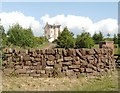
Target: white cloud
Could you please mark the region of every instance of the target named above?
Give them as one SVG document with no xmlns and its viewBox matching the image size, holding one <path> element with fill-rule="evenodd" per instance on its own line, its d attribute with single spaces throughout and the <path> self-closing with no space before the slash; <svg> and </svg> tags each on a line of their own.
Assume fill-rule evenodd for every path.
<svg viewBox="0 0 120 93">
<path fill-rule="evenodd" d="M 98 32 L 100 31 L 105 35 L 108 33 L 112 34 L 111 35 L 111 36 L 116 33 L 118 32 L 118 27 L 117 20 L 115 19 L 110 18 L 102 20 L 98 22 L 95 22 L 95 23 L 88 17 L 79 16 L 71 15 L 66 15 L 68 16 L 63 15 L 59 15 L 52 17 L 48 16 L 50 15 L 46 15 L 42 17 L 41 16 L 41 21 L 42 19 L 43 23 L 49 22 L 47 23 L 54 24 L 61 24 L 63 28 L 65 26 L 66 26 L 72 31 L 76 34 L 74 35 L 80 34 L 82 32 L 83 28 L 88 32 L 90 32 L 92 36 L 94 33 L 94 32 Z"/>
<path fill-rule="evenodd" d="M 112 35 L 118 33 L 118 24 L 116 19 L 115 19 L 107 18 L 109 19 L 102 20 L 96 23 L 95 22 L 93 26 L 95 27 L 93 27 L 96 31 L 100 31 L 98 30 L 102 31 L 105 35 L 108 33 L 110 33 Z"/>
<path fill-rule="evenodd" d="M 110 32 L 111 36 L 116 33 L 118 33 L 118 27 L 117 20 L 115 19 L 110 18 L 101 20 L 102 21 L 94 22 L 88 17 L 78 16 L 73 15 L 69 15 L 65 16 L 64 14 L 60 15 L 57 15 L 53 17 L 50 17 L 48 14 L 44 16 L 43 15 L 39 21 L 34 18 L 35 17 L 29 16 L 25 16 L 23 13 L 19 12 L 12 12 L 8 13 L 4 12 L 2 13 L 0 13 L 1 22 L 4 27 L 6 30 L 7 31 L 9 27 L 9 25 L 11 26 L 12 24 L 19 23 L 22 27 L 27 28 L 31 26 L 31 27 L 33 31 L 34 35 L 39 36 L 39 35 L 43 35 L 43 29 L 44 31 L 43 27 L 44 27 L 46 22 L 48 22 L 50 24 L 59 24 L 61 25 L 61 29 L 63 29 L 63 27 L 67 26 L 75 35 L 80 34 L 82 32 L 83 28 L 88 32 L 90 32 L 92 36 L 95 33 L 93 32 L 97 32 L 101 31 L 105 36 L 108 32 L 109 34 Z M 41 21 L 41 25 L 40 23 Z"/>
<path fill-rule="evenodd" d="M 29 28 L 31 25 L 31 27 L 33 31 L 34 35 L 39 35 L 40 33 L 40 26 L 41 26 L 39 22 L 40 21 L 35 20 L 35 18 L 31 16 L 25 16 L 23 13 L 19 12 L 12 12 L 8 13 L 4 12 L 2 13 L 0 13 L 1 22 L 5 29 L 7 31 L 9 27 L 10 26 L 16 23 L 18 23 L 24 28 Z"/>
</svg>

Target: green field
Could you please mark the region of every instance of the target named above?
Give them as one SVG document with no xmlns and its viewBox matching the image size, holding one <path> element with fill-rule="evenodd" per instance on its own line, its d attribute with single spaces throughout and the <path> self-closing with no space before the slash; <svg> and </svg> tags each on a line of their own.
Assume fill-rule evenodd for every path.
<svg viewBox="0 0 120 93">
<path fill-rule="evenodd" d="M 68 78 L 40 78 L 24 77 L 11 77 L 5 76 L 1 77 L 3 78 L 2 82 L 3 88 L 3 90 L 10 91 L 113 91 L 118 90 L 118 74 L 116 70 L 114 73 L 110 74 L 105 74 L 104 76 L 98 77 L 81 77 L 77 79 L 75 78 L 70 78 L 72 79 Z"/>
</svg>

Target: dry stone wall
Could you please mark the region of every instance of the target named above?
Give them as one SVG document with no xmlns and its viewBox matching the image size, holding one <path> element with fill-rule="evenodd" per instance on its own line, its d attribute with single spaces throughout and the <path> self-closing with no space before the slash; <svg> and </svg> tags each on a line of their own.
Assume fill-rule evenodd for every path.
<svg viewBox="0 0 120 93">
<path fill-rule="evenodd" d="M 115 68 L 115 63 L 112 49 L 108 48 L 107 49 L 103 48 L 99 49 L 83 49 L 85 48 L 79 49 L 50 49 L 42 50 L 36 49 L 21 50 L 8 48 L 4 48 L 6 49 L 3 49 L 3 55 L 2 60 L 3 58 L 2 66 L 3 74 L 6 75 L 16 75 L 23 76 L 42 77 L 68 77 L 70 78 L 77 77 L 77 78 L 81 76 L 82 75 L 88 76 L 90 75 L 95 76 L 100 75 L 111 70 L 114 70 Z"/>
</svg>

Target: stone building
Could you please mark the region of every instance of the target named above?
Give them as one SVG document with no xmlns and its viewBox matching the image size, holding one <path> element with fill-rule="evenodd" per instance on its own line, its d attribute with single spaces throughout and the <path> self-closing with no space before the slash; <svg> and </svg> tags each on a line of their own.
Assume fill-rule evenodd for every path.
<svg viewBox="0 0 120 93">
<path fill-rule="evenodd" d="M 110 47 L 113 51 L 114 54 L 114 41 L 101 41 L 99 44 L 99 48 Z"/>
<path fill-rule="evenodd" d="M 47 38 L 49 42 L 51 42 L 55 40 L 55 38 L 56 40 L 60 32 L 60 26 L 62 25 L 57 25 L 53 24 L 55 25 L 51 25 L 47 23 L 46 24 L 44 28 L 45 37 Z"/>
</svg>

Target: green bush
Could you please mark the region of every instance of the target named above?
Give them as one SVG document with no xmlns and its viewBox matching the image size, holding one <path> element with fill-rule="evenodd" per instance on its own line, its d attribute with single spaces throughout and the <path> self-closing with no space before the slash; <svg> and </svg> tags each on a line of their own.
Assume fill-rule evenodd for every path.
<svg viewBox="0 0 120 93">
<path fill-rule="evenodd" d="M 33 47 L 35 45 L 34 40 L 34 36 L 31 29 L 32 28 L 24 29 L 18 24 L 17 24 L 13 25 L 13 26 L 9 28 L 7 35 L 8 35 L 8 40 L 11 44 L 22 47 Z"/>
<path fill-rule="evenodd" d="M 76 44 L 76 48 L 92 48 L 94 46 L 94 42 L 89 33 L 85 32 L 84 31 L 81 35 L 77 35 L 76 41 L 75 46 Z"/>
<path fill-rule="evenodd" d="M 59 34 L 57 41 L 56 40 L 57 46 L 57 47 L 62 48 L 74 48 L 75 40 L 73 36 L 75 35 L 73 33 L 69 31 L 67 27 L 66 26 L 60 35 Z"/>
</svg>

